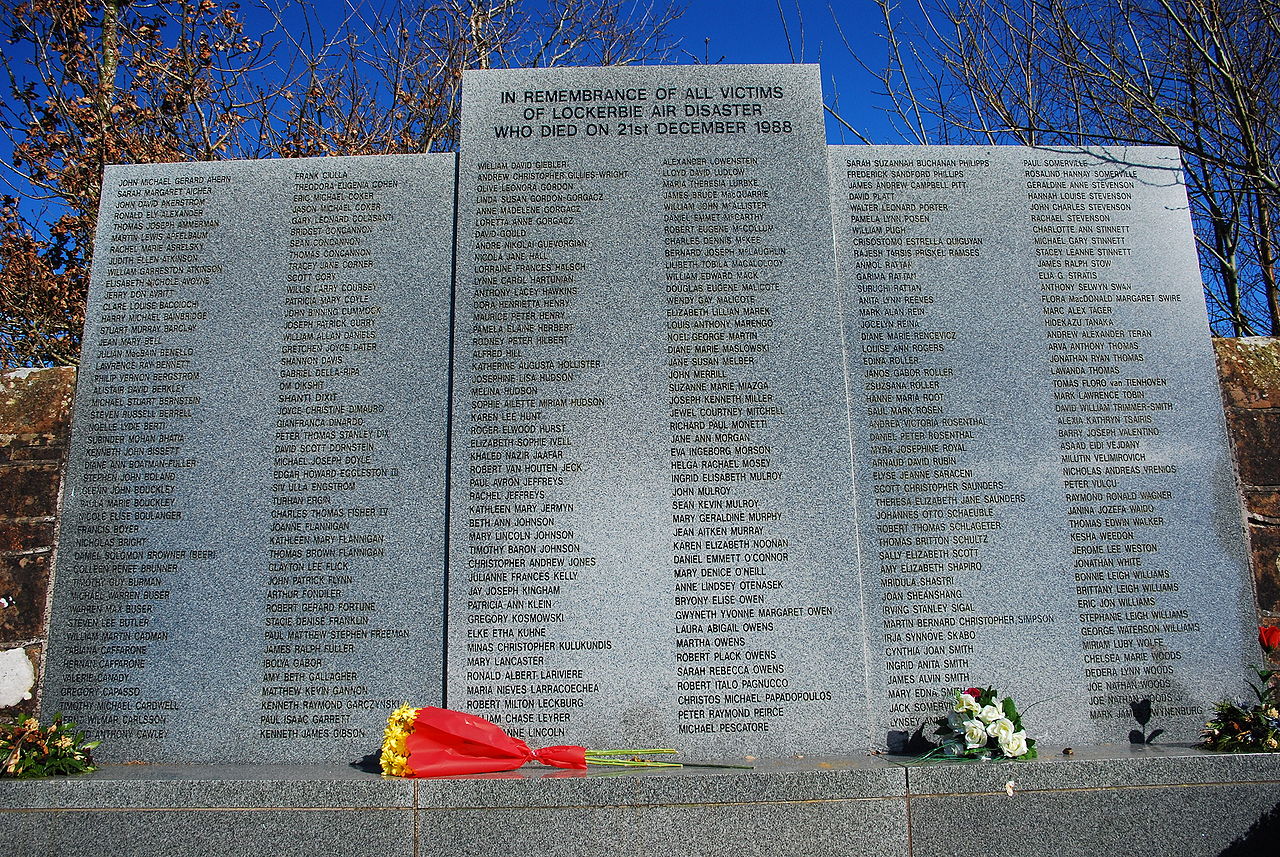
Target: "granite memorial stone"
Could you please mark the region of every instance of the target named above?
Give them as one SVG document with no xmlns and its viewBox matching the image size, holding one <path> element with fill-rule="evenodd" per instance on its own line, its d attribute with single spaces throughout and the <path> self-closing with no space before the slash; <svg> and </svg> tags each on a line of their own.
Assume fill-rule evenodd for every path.
<svg viewBox="0 0 1280 857">
<path fill-rule="evenodd" d="M 771 66 L 476 71 L 464 77 L 455 342 L 448 705 L 482 714 L 532 742 L 677 746 L 699 755 L 785 754 L 859 749 L 867 743 L 862 710 L 862 630 L 851 515 L 848 432 L 817 67 Z"/>
<path fill-rule="evenodd" d="M 102 755 L 114 759 L 292 762 L 357 758 L 377 746 L 387 710 L 407 698 L 435 703 L 441 696 L 441 603 L 444 557 L 445 461 L 454 156 L 430 155 L 110 167 L 105 178 L 65 494 L 44 694 L 44 709 L 62 712 L 103 742 Z"/>
<path fill-rule="evenodd" d="M 1137 725 L 1131 703 L 1150 702 L 1153 718 L 1136 740 L 1162 728 L 1166 740 L 1194 740 L 1215 700 L 1244 694 L 1245 652 L 1256 651 L 1252 590 L 1178 152 L 1160 148 L 1066 150 L 1001 147 L 838 147 L 831 148 L 832 199 L 841 279 L 845 287 L 855 461 L 873 736 L 911 731 L 957 687 L 996 685 L 1033 709 L 1034 735 L 1065 743 L 1121 743 Z"/>
<path fill-rule="evenodd" d="M 1167 739 L 1192 740 L 1216 699 L 1241 694 L 1254 623 L 1251 586 L 1178 156 L 1169 148 L 825 147 L 815 66 L 723 66 L 469 71 L 464 78 L 461 154 L 114 167 L 106 172 L 62 520 L 43 705 L 81 723 L 114 759 L 281 762 L 352 760 L 377 748 L 386 713 L 404 700 L 474 711 L 533 744 L 673 746 L 699 756 L 847 754 L 893 746 L 947 707 L 953 688 L 992 684 L 1018 697 L 1034 737 L 1072 744 L 1125 741 L 1141 703 Z"/>
</svg>

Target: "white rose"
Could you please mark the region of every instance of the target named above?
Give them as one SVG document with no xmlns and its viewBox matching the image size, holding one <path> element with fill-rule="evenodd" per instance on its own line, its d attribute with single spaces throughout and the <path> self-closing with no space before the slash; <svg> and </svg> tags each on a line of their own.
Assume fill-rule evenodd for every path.
<svg viewBox="0 0 1280 857">
<path fill-rule="evenodd" d="M 989 736 L 994 737 L 1003 745 L 1015 732 L 1015 725 L 1009 720 L 1003 717 L 990 723 L 987 727 L 986 731 Z"/>
<path fill-rule="evenodd" d="M 977 717 L 986 724 L 990 724 L 998 720 L 1003 719 L 1003 711 L 993 705 L 987 705 L 978 712 Z"/>
<path fill-rule="evenodd" d="M 967 693 L 957 693 L 957 701 L 954 707 L 954 711 L 962 713 L 970 712 L 975 713 L 981 711 L 981 707 L 975 698 Z"/>
<path fill-rule="evenodd" d="M 988 738 L 986 731 L 986 726 L 981 721 L 974 719 L 964 721 L 964 734 L 966 745 L 966 749 L 971 749 L 985 746 L 987 742 Z"/>
<path fill-rule="evenodd" d="M 1010 734 L 1007 738 L 1003 737 L 999 739 L 1000 748 L 1004 754 L 1012 758 L 1016 758 L 1026 754 L 1029 750 L 1025 731 L 1018 731 Z"/>
</svg>

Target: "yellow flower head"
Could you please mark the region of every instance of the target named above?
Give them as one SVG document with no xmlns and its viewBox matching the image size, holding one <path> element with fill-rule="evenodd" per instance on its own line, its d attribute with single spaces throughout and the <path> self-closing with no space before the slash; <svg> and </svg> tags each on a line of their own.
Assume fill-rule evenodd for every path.
<svg viewBox="0 0 1280 857">
<path fill-rule="evenodd" d="M 388 776 L 405 776 L 408 772 L 406 740 L 411 731 L 418 710 L 405 704 L 398 708 L 389 716 L 380 757 L 382 773 Z"/>
</svg>

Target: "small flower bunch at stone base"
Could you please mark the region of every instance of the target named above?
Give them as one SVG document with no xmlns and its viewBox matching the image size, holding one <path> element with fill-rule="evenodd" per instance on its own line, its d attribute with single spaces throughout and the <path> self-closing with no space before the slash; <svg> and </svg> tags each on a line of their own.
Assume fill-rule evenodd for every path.
<svg viewBox="0 0 1280 857">
<path fill-rule="evenodd" d="M 937 721 L 937 737 L 942 743 L 927 755 L 956 759 L 1005 759 L 1026 760 L 1036 758 L 1035 740 L 1028 737 L 1023 727 L 1021 716 L 1011 696 L 1000 698 L 996 690 L 990 687 L 956 690 L 954 708 L 947 716 Z"/>
<path fill-rule="evenodd" d="M 15 723 L 0 724 L 0 777 L 27 778 L 81 773 L 93 770 L 91 751 L 99 745 L 98 741 L 85 742 L 83 734 L 75 730 L 75 725 L 56 717 L 47 728 L 42 728 L 38 720 L 27 715 L 20 715 Z"/>
<path fill-rule="evenodd" d="M 1280 752 L 1280 670 L 1255 668 L 1260 683 L 1251 686 L 1258 701 L 1248 708 L 1226 700 L 1221 701 L 1214 707 L 1214 715 L 1205 725 L 1202 735 L 1202 747 L 1213 750 L 1233 752 Z M 1280 628 L 1265 626 L 1260 629 L 1259 640 L 1262 647 L 1272 656 L 1280 649 Z"/>
</svg>

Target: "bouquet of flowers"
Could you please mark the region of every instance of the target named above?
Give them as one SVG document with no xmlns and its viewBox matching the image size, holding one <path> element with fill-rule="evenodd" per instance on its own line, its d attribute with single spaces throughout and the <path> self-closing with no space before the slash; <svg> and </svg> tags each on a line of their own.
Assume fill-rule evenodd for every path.
<svg viewBox="0 0 1280 857">
<path fill-rule="evenodd" d="M 1214 715 L 1205 725 L 1202 735 L 1202 746 L 1208 749 L 1235 752 L 1280 752 L 1280 669 L 1255 668 L 1260 683 L 1252 687 L 1258 702 L 1248 708 L 1224 699 L 1215 706 Z M 1259 644 L 1271 655 L 1280 650 L 1280 627 L 1264 626 L 1259 629 Z"/>
<path fill-rule="evenodd" d="M 589 750 L 583 746 L 569 745 L 533 749 L 520 739 L 509 735 L 497 725 L 477 715 L 436 707 L 415 708 L 404 704 L 389 716 L 381 753 L 381 767 L 384 775 L 410 777 L 454 776 L 512 771 L 531 761 L 562 769 L 585 770 L 589 764 L 634 767 L 681 767 L 678 763 L 635 758 L 639 755 L 674 754 L 674 749 Z"/>
<path fill-rule="evenodd" d="M 990 687 L 956 690 L 953 711 L 937 721 L 937 735 L 941 744 L 928 754 L 957 759 L 967 758 L 1028 760 L 1036 757 L 1035 740 L 1026 736 L 1019 711 L 1011 697 L 999 698 L 996 689 Z"/>
<path fill-rule="evenodd" d="M 47 728 L 42 728 L 38 720 L 22 713 L 13 724 L 0 724 L 0 777 L 25 778 L 81 773 L 94 770 L 90 752 L 99 745 L 98 741 L 85 742 L 85 735 L 75 730 L 75 724 L 63 721 L 57 715 Z"/>
</svg>

